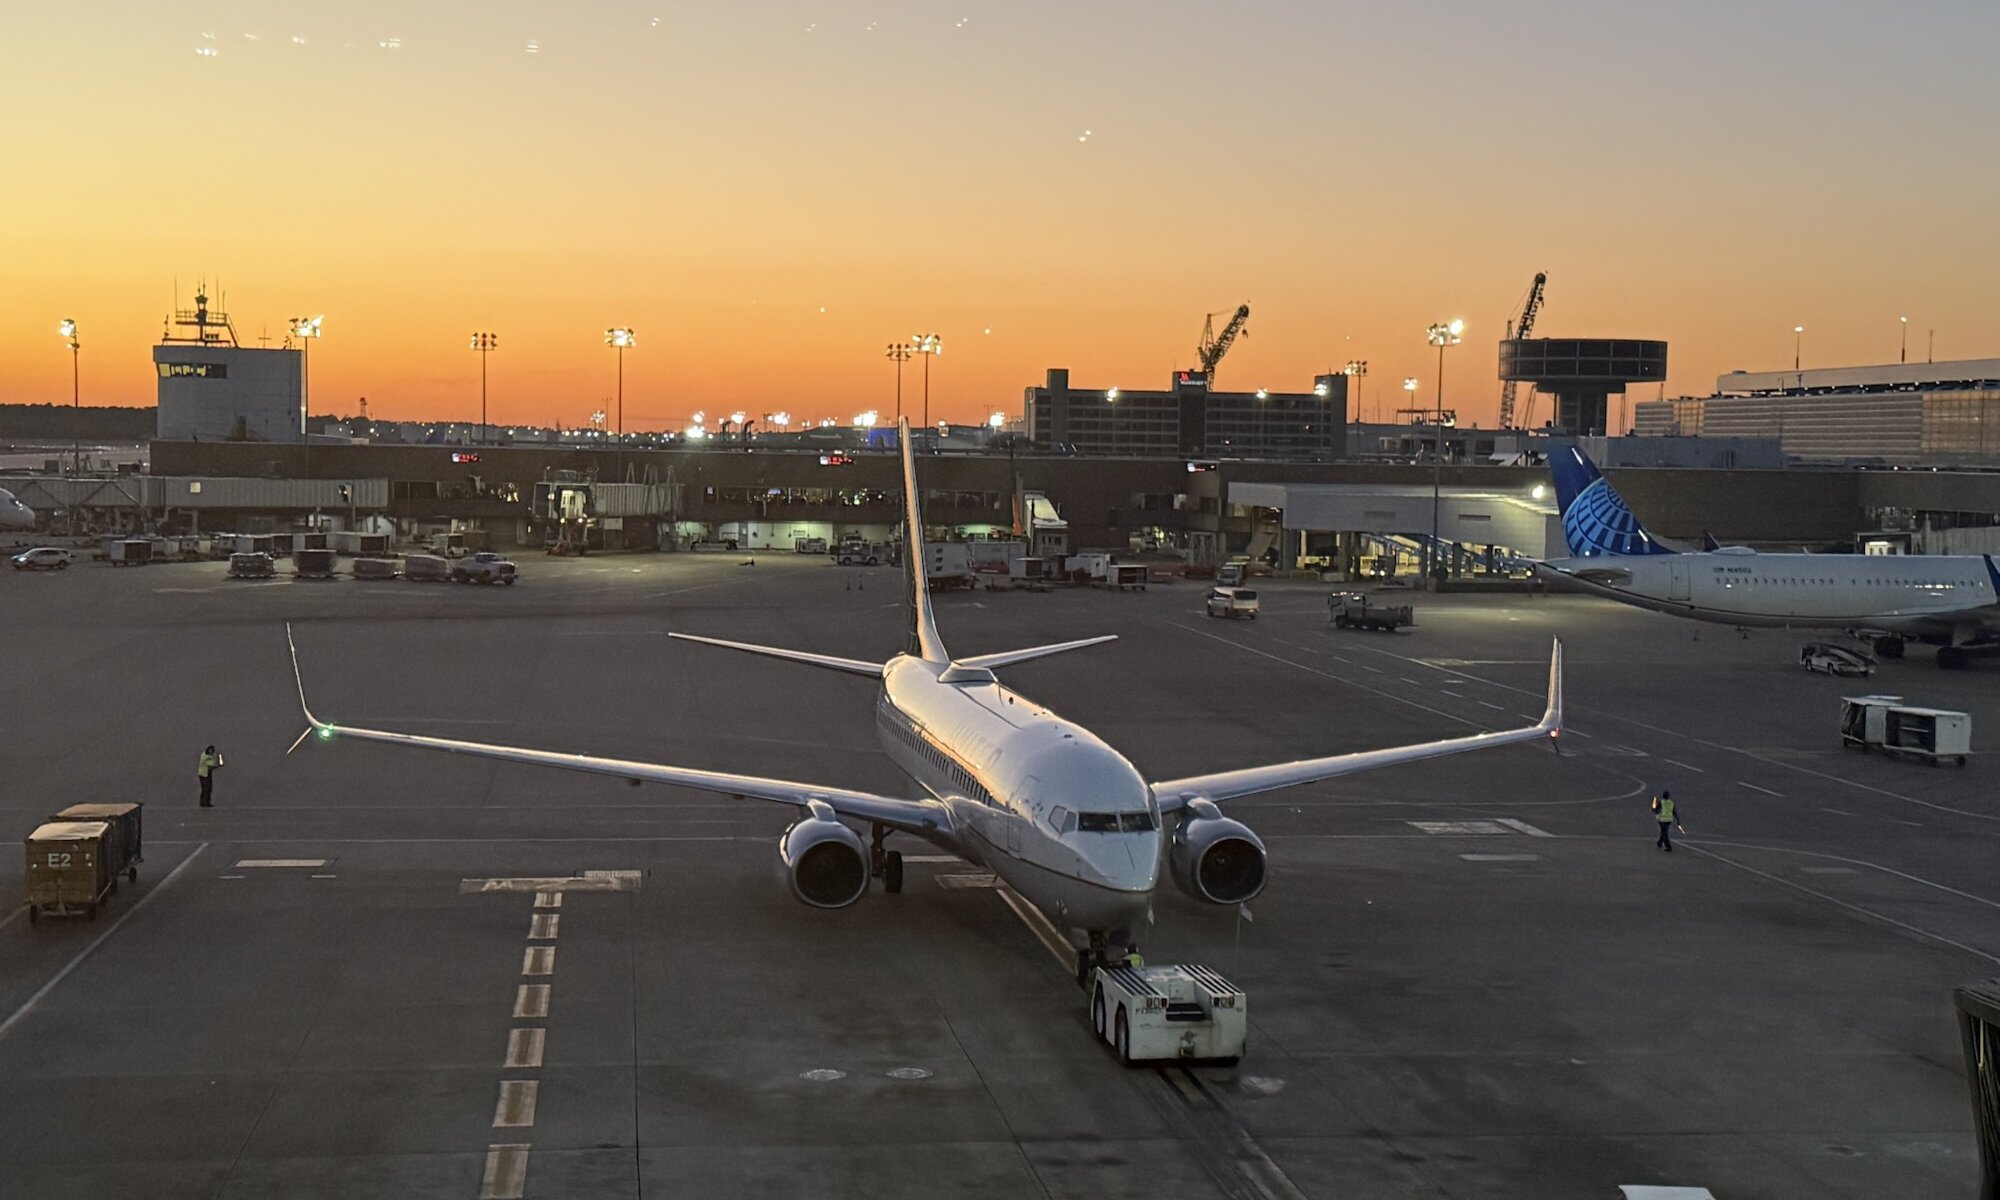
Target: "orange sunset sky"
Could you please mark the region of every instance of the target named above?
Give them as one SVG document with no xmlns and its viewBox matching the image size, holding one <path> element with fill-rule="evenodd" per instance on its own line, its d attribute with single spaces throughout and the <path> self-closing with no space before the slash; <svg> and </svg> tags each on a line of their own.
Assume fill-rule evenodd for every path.
<svg viewBox="0 0 2000 1200">
<path fill-rule="evenodd" d="M 79 321 L 84 404 L 151 404 L 150 349 L 176 293 L 188 305 L 197 277 L 218 282 L 246 345 L 298 315 L 326 314 L 312 360 L 312 410 L 411 418 L 478 418 L 477 328 L 499 333 L 490 393 L 494 421 L 581 424 L 615 389 L 606 325 L 631 325 L 640 343 L 625 359 L 627 428 L 679 428 L 695 410 L 843 417 L 894 403 L 886 342 L 937 331 L 946 345 L 932 372 L 932 416 L 963 420 L 1019 411 L 1023 387 L 1066 365 L 1080 386 L 1156 387 L 1192 360 L 1204 312 L 1251 303 L 1250 333 L 1219 372 L 1224 387 L 1305 390 L 1315 372 L 1366 359 L 1362 412 L 1436 370 L 1424 326 L 1462 316 L 1468 340 L 1446 358 L 1446 402 L 1483 425 L 1495 415 L 1494 344 L 1537 269 L 1551 275 L 1541 334 L 1661 337 L 1672 342 L 1669 394 L 1707 393 L 1721 371 L 1789 368 L 1798 324 L 1807 367 L 1895 361 L 1902 316 L 1917 360 L 1934 328 L 1938 358 L 1999 356 L 2000 138 L 1988 56 L 2000 39 L 2000 3 L 1944 0 L 1898 8 L 1853 0 L 1403 4 L 1074 0 L 709 3 L 352 2 L 336 5 L 104 0 L 10 11 L 0 212 L 0 402 L 69 401 L 70 365 L 56 322 Z"/>
</svg>

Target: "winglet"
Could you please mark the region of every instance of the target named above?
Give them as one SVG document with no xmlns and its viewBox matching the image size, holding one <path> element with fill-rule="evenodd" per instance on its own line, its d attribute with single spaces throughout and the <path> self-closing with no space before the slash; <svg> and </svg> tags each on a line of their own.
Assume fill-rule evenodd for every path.
<svg viewBox="0 0 2000 1200">
<path fill-rule="evenodd" d="M 1549 671 L 1547 703 L 1543 716 L 1536 728 L 1545 733 L 1553 740 L 1559 739 L 1562 733 L 1564 716 L 1563 677 L 1563 647 L 1559 637 L 1553 640 Z"/>
<path fill-rule="evenodd" d="M 308 722 L 308 729 L 300 735 L 287 752 L 291 753 L 311 735 L 317 733 L 322 737 L 331 737 L 335 730 L 334 726 L 317 718 L 311 711 L 307 702 L 299 659 L 291 624 L 286 622 L 287 640 L 294 672 L 295 684 L 302 712 Z"/>
</svg>

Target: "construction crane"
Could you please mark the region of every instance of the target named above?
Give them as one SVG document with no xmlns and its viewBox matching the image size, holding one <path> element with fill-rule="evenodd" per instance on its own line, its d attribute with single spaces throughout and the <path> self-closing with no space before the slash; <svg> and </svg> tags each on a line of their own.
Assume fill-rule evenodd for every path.
<svg viewBox="0 0 2000 1200">
<path fill-rule="evenodd" d="M 1250 314 L 1249 305 L 1243 304 L 1237 308 L 1219 334 L 1214 332 L 1213 317 L 1226 314 L 1228 309 L 1206 315 L 1198 355 L 1208 386 L 1213 390 L 1216 369 L 1236 339 L 1244 334 L 1244 327 Z"/>
<path fill-rule="evenodd" d="M 1509 322 L 1507 340 L 1526 340 L 1530 335 L 1543 300 L 1547 273 L 1538 272 L 1535 276 L 1517 322 Z M 1500 400 L 1499 425 L 1504 429 L 1514 428 L 1514 415 L 1517 381 L 1511 379 L 1504 382 Z"/>
</svg>

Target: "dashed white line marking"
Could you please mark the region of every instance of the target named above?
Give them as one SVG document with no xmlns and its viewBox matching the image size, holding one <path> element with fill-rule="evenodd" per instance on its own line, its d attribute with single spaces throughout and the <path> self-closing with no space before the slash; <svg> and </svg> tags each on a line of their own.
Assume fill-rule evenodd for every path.
<svg viewBox="0 0 2000 1200">
<path fill-rule="evenodd" d="M 489 1147 L 480 1193 L 480 1200 L 519 1200 L 524 1194 L 530 1146 L 526 1144 L 496 1144 Z"/>
<path fill-rule="evenodd" d="M 1813 875 L 1853 875 L 1859 873 L 1855 868 L 1845 867 L 1799 867 L 1801 873 Z"/>
<path fill-rule="evenodd" d="M 1498 711 L 1502 711 L 1502 706 L 1497 704 L 1482 700 L 1477 702 L 1485 707 Z"/>
<path fill-rule="evenodd" d="M 1739 786 L 1773 797 L 1782 798 L 1782 794 L 1746 781 L 1737 781 Z"/>
<path fill-rule="evenodd" d="M 1504 818 L 1496 818 L 1496 823 L 1532 837 L 1550 838 L 1554 835 L 1518 819 Z"/>
<path fill-rule="evenodd" d="M 1471 862 L 1518 862 L 1539 861 L 1542 856 L 1534 854 L 1487 854 L 1465 853 L 1458 856 L 1463 860 Z"/>
<path fill-rule="evenodd" d="M 337 878 L 337 874 L 331 873 L 315 873 L 309 877 L 313 879 L 333 879 Z"/>
<path fill-rule="evenodd" d="M 563 894 L 559 892 L 538 892 L 535 896 L 533 907 L 540 909 L 548 909 L 561 908 L 563 903 Z"/>
<path fill-rule="evenodd" d="M 1578 730 L 1570 729 L 1564 729 L 1565 736 L 1571 736 L 1586 739 L 1591 738 L 1595 736 Z"/>
<path fill-rule="evenodd" d="M 1696 773 L 1706 773 L 1705 769 L 1697 767 L 1678 760 L 1670 759 L 1662 759 L 1662 761 L 1676 767 Z"/>
<path fill-rule="evenodd" d="M 546 913 L 537 913 L 532 916 L 528 938 L 532 940 L 551 940 L 557 938 L 560 919 L 560 914 Z"/>
<path fill-rule="evenodd" d="M 1379 674 L 1385 673 L 1383 670 L 1366 664 L 1358 664 L 1364 670 Z"/>
<path fill-rule="evenodd" d="M 528 947 L 524 952 L 522 971 L 523 976 L 544 976 L 553 974 L 555 961 L 556 948 L 551 946 Z"/>
<path fill-rule="evenodd" d="M 918 855 L 904 854 L 903 861 L 907 864 L 924 864 L 957 863 L 965 861 L 953 855 Z"/>
<path fill-rule="evenodd" d="M 546 1032 L 543 1028 L 518 1028 L 510 1031 L 506 1059 L 502 1066 L 510 1069 L 523 1068 L 541 1068 L 543 1058 Z"/>
<path fill-rule="evenodd" d="M 531 1080 L 508 1080 L 501 1083 L 493 1124 L 494 1128 L 526 1128 L 534 1125 L 539 1082 Z"/>
<path fill-rule="evenodd" d="M 993 888 L 997 886 L 996 876 L 992 873 L 965 873 L 940 875 L 935 878 L 939 887 L 955 890 Z"/>
<path fill-rule="evenodd" d="M 1407 677 L 1399 677 L 1402 682 L 1415 686 L 1423 686 L 1421 681 Z"/>
<path fill-rule="evenodd" d="M 247 876 L 238 874 L 223 874 L 217 878 L 224 880 L 240 880 L 247 879 Z"/>
<path fill-rule="evenodd" d="M 1852 817 L 1857 815 L 1848 811 L 1831 808 L 1823 807 L 1821 811 L 1832 814 L 1847 817 Z"/>
<path fill-rule="evenodd" d="M 237 869 L 253 868 L 258 869 L 319 868 L 327 865 L 327 859 L 244 859 L 232 864 Z"/>
<path fill-rule="evenodd" d="M 548 1017 L 552 987 L 546 984 L 523 984 L 518 987 L 516 1000 L 512 1016 L 518 1019 L 542 1019 Z"/>
</svg>

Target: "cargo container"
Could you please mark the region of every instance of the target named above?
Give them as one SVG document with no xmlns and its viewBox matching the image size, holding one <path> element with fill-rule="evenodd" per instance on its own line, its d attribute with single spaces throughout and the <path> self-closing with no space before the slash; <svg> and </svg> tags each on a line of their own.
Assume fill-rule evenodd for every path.
<svg viewBox="0 0 2000 1200">
<path fill-rule="evenodd" d="M 388 558 L 355 558 L 352 563 L 352 573 L 355 579 L 395 579 L 399 572 L 398 560 Z"/>
<path fill-rule="evenodd" d="M 402 575 L 406 580 L 424 582 L 438 582 L 447 581 L 450 577 L 450 566 L 446 559 L 433 555 L 411 555 L 404 558 Z"/>
<path fill-rule="evenodd" d="M 229 558 L 228 577 L 236 579 L 263 579 L 275 577 L 275 566 L 272 557 L 268 554 L 257 552 L 249 553 L 233 553 Z"/>
<path fill-rule="evenodd" d="M 112 541 L 108 545 L 108 554 L 110 562 L 115 566 L 144 565 L 152 561 L 153 555 L 153 545 L 150 539 L 121 539 Z"/>
<path fill-rule="evenodd" d="M 117 886 L 105 845 L 113 827 L 105 821 L 55 821 L 38 826 L 26 839 L 26 900 L 31 924 L 44 915 L 86 915 L 94 921 L 101 904 Z"/>
<path fill-rule="evenodd" d="M 335 572 L 335 554 L 331 549 L 297 549 L 294 554 L 294 573 L 297 578 L 329 579 L 333 577 Z"/>
<path fill-rule="evenodd" d="M 111 826 L 106 842 L 109 870 L 112 875 L 125 874 L 129 882 L 136 882 L 138 875 L 137 864 L 143 861 L 142 802 L 120 802 L 116 803 L 82 803 L 73 805 L 49 816 L 50 822 L 103 822 Z"/>
<path fill-rule="evenodd" d="M 328 534 L 327 546 L 340 554 L 356 557 L 385 557 L 389 551 L 389 538 L 387 534 L 355 531 L 336 531 Z"/>
</svg>

